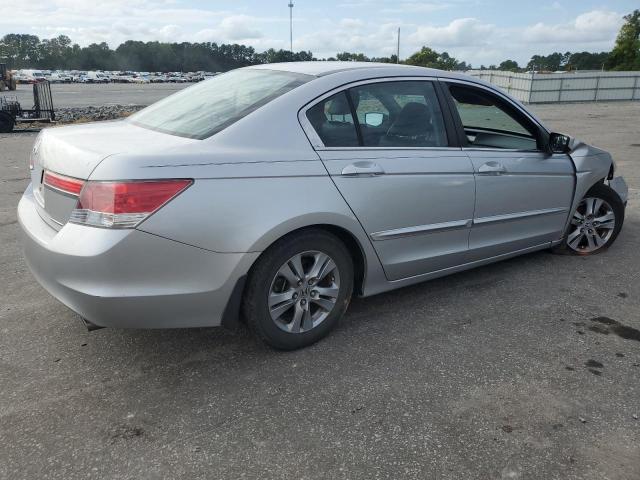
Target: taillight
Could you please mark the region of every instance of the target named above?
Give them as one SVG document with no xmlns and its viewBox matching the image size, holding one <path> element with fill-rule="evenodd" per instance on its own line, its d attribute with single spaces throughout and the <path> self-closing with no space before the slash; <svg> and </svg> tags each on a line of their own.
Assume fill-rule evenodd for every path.
<svg viewBox="0 0 640 480">
<path fill-rule="evenodd" d="M 82 180 L 57 174 L 52 172 L 45 171 L 43 181 L 44 185 L 70 195 L 76 195 L 80 194 L 85 182 Z"/>
<path fill-rule="evenodd" d="M 77 204 L 70 217 L 70 222 L 94 226 L 112 228 L 133 228 L 193 183 L 191 179 L 176 179 L 168 180 L 113 182 L 87 181 L 80 193 Z"/>
</svg>

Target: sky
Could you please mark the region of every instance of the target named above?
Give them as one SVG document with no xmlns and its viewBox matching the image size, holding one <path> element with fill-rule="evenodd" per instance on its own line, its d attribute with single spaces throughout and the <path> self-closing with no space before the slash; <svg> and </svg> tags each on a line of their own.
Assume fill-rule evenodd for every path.
<svg viewBox="0 0 640 480">
<path fill-rule="evenodd" d="M 533 54 L 547 54 L 557 51 L 602 51 L 611 49 L 624 16 L 640 6 L 637 0 L 598 1 L 588 0 L 537 0 L 533 1 L 475 0 L 415 1 L 406 0 L 294 0 L 293 50 L 311 50 L 318 59 L 333 56 L 340 51 L 361 52 L 369 56 L 388 56 L 395 52 L 397 27 L 401 28 L 401 58 L 405 58 L 424 45 L 450 54 L 475 66 L 497 64 L 508 58 L 525 65 Z M 271 48 L 289 49 L 289 15 L 288 0 L 244 0 L 30 0 L 10 2 L 10 7 L 0 7 L 0 36 L 9 33 L 27 33 L 49 38 L 63 34 L 82 46 L 95 42 L 107 42 L 113 49 L 127 39 L 148 41 L 242 43 L 261 51 Z"/>
</svg>

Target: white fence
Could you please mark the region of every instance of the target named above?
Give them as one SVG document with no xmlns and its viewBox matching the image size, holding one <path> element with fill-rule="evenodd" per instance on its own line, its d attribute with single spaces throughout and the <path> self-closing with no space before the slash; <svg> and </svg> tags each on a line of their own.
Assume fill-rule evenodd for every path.
<svg viewBox="0 0 640 480">
<path fill-rule="evenodd" d="M 542 74 L 544 73 L 516 73 L 505 71 L 473 70 L 465 73 L 478 77 L 499 87 L 512 96 L 525 103 L 589 102 L 594 101 L 629 100 L 640 100 L 640 72 L 595 72 Z"/>
</svg>

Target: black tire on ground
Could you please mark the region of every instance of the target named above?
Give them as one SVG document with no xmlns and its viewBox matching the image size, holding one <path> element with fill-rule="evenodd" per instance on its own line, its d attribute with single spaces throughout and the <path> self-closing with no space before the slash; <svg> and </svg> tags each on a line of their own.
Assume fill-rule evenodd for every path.
<svg viewBox="0 0 640 480">
<path fill-rule="evenodd" d="M 13 116 L 8 113 L 4 111 L 0 111 L 0 133 L 8 133 L 12 132 L 15 122 Z"/>
<path fill-rule="evenodd" d="M 337 324 L 347 309 L 352 295 L 354 279 L 353 261 L 346 247 L 337 237 L 321 229 L 308 229 L 285 237 L 278 241 L 263 253 L 252 268 L 248 278 L 243 297 L 242 314 L 249 328 L 264 342 L 274 348 L 282 350 L 293 350 L 313 344 L 328 334 Z M 323 252 L 335 261 L 340 280 L 340 287 L 335 305 L 327 317 L 311 330 L 299 333 L 287 332 L 278 327 L 269 312 L 268 299 L 272 283 L 279 269 L 293 257 L 299 253 L 314 251 Z"/>
<path fill-rule="evenodd" d="M 574 255 L 581 255 L 579 256 L 598 254 L 608 249 L 615 241 L 623 225 L 625 212 L 625 206 L 617 193 L 610 187 L 603 183 L 597 183 L 585 194 L 584 198 L 590 197 L 604 200 L 610 205 L 615 217 L 615 225 L 612 233 L 608 240 L 600 247 L 593 251 L 577 251 L 571 248 L 568 244 L 568 236 L 574 227 L 571 223 L 565 233 L 563 241 L 557 246 L 552 248 L 552 252 L 557 254 Z"/>
</svg>

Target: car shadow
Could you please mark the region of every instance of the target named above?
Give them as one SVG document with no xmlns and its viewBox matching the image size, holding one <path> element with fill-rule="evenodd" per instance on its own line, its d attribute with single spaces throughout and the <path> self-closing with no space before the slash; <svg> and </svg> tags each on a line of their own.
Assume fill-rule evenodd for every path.
<svg viewBox="0 0 640 480">
<path fill-rule="evenodd" d="M 214 361 L 237 363 L 238 358 L 248 358 L 253 362 L 281 356 L 291 358 L 315 356 L 320 352 L 337 352 L 346 348 L 351 344 L 351 337 L 357 333 L 359 340 L 359 348 L 374 351 L 379 347 L 378 339 L 381 335 L 390 338 L 400 335 L 410 335 L 416 321 L 409 314 L 430 304 L 437 305 L 445 301 L 455 301 L 454 297 L 463 292 L 476 295 L 499 288 L 502 283 L 508 281 L 513 270 L 534 269 L 543 264 L 552 263 L 563 257 L 553 256 L 546 252 L 537 252 L 464 272 L 459 273 L 366 298 L 355 298 L 338 328 L 327 337 L 311 347 L 292 352 L 277 351 L 265 345 L 253 336 L 245 325 L 241 323 L 234 331 L 218 327 L 210 328 L 150 330 L 134 329 L 103 329 L 87 334 L 92 342 L 106 342 L 110 344 L 110 350 L 119 356 L 131 354 L 149 359 L 157 358 L 164 367 L 170 364 L 183 366 Z M 368 341 L 367 328 L 376 329 L 376 335 Z"/>
</svg>

